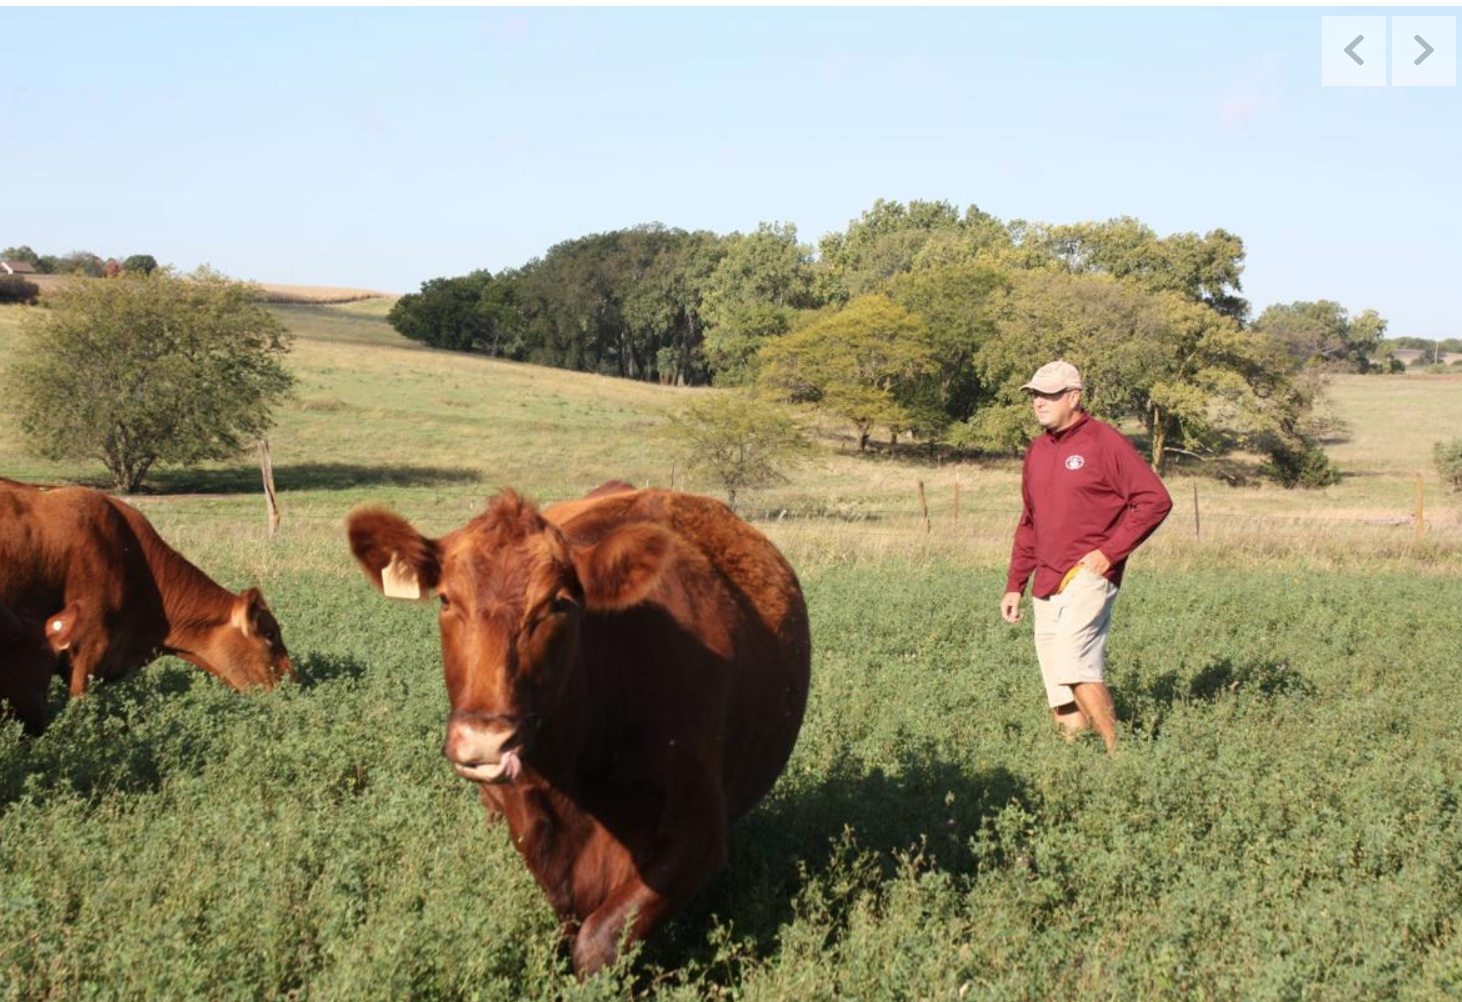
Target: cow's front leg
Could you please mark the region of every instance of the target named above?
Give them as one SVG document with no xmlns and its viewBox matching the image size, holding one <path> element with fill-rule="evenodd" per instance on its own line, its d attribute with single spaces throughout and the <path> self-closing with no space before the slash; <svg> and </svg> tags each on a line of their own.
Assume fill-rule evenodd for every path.
<svg viewBox="0 0 1462 1002">
<path fill-rule="evenodd" d="M 644 939 L 694 895 L 727 862 L 726 827 L 722 813 L 718 809 L 701 816 L 699 822 L 679 825 L 663 834 L 651 859 L 609 894 L 602 904 L 581 922 L 573 947 L 573 962 L 576 973 L 584 978 L 615 960 L 621 941 L 627 945 Z"/>
<path fill-rule="evenodd" d="M 86 694 L 95 666 L 94 659 L 80 656 L 80 652 L 73 652 L 70 663 L 69 694 L 72 698 L 78 698 Z"/>
</svg>

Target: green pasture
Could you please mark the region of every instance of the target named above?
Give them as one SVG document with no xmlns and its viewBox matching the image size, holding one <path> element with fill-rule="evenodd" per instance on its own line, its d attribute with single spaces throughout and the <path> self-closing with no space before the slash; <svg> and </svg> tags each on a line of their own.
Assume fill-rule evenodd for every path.
<svg viewBox="0 0 1462 1002">
<path fill-rule="evenodd" d="M 999 568 L 895 561 L 821 569 L 805 576 L 816 641 L 811 706 L 796 755 L 774 793 L 733 831 L 731 866 L 635 961 L 583 986 L 573 982 L 550 913 L 500 827 L 489 827 L 470 787 L 452 775 L 439 754 L 445 706 L 432 610 L 380 600 L 362 579 L 297 573 L 263 580 L 306 681 L 272 694 L 241 696 L 171 658 L 65 709 L 42 740 L 26 742 L 10 724 L 0 738 L 0 999 L 100 999 L 941 998 L 1283 999 L 1434 998 L 1462 989 L 1462 816 L 1462 753 L 1446 688 L 1462 658 L 1462 596 L 1415 577 L 1226 570 L 1134 573 L 1119 604 L 1110 668 L 1124 724 L 1121 754 L 1109 759 L 1094 739 L 1068 746 L 1050 731 L 1026 627 L 1006 627 L 994 614 Z"/>
<path fill-rule="evenodd" d="M 239 695 L 173 658 L 68 706 L 54 688 L 55 723 L 39 741 L 0 727 L 0 1000 L 912 999 L 1429 999 L 1462 996 L 1462 749 L 1447 686 L 1462 663 L 1462 498 L 1440 491 L 1429 459 L 1432 441 L 1462 433 L 1462 376 L 1344 377 L 1332 383 L 1334 409 L 1349 427 L 1327 446 L 1348 477 L 1324 492 L 1289 491 L 1187 471 L 1168 480 L 1179 507 L 1133 562 L 1118 608 L 1108 661 L 1123 727 L 1121 753 L 1108 758 L 1094 739 L 1067 746 L 1050 730 L 1027 624 L 1006 626 L 996 613 L 1018 500 L 1018 464 L 1005 460 L 936 463 L 914 451 L 859 457 L 830 425 L 819 458 L 747 506 L 802 574 L 814 625 L 814 689 L 798 750 L 774 793 L 732 831 L 732 863 L 659 938 L 619 967 L 582 985 L 573 980 L 550 912 L 509 842 L 439 755 L 446 707 L 433 611 L 380 599 L 349 560 L 341 520 L 359 502 L 386 502 L 434 533 L 462 524 L 500 484 L 552 501 L 613 478 L 688 486 L 651 434 L 661 414 L 697 393 L 426 350 L 397 337 L 371 303 L 275 308 L 299 336 L 292 360 L 300 385 L 270 438 L 285 522 L 268 537 L 254 457 L 203 470 L 164 471 L 136 502 L 174 545 L 228 587 L 262 586 L 304 679 L 271 694 Z M 102 468 L 31 460 L 0 407 L 0 476 L 98 482 Z M 19 308 L 0 310 L 0 368 L 11 352 Z M 1409 525 L 1419 472 L 1426 492 L 1426 534 Z"/>
</svg>

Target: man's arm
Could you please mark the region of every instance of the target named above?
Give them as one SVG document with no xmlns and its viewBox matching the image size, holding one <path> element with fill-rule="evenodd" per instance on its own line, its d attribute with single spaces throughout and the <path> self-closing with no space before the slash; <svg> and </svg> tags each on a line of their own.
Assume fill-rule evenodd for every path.
<svg viewBox="0 0 1462 1002">
<path fill-rule="evenodd" d="M 1029 476 L 1030 454 L 1028 450 L 1023 466 L 1022 477 L 1023 510 L 1016 529 L 1007 578 L 1006 593 L 1022 593 L 1029 578 L 1036 566 L 1034 518 L 1029 488 Z"/>
<path fill-rule="evenodd" d="M 1172 509 L 1171 497 L 1162 482 L 1128 440 L 1119 433 L 1113 433 L 1108 440 L 1105 452 L 1112 484 L 1128 504 L 1127 514 L 1114 532 L 1099 548 L 1111 563 L 1124 559 L 1152 534 Z"/>
</svg>

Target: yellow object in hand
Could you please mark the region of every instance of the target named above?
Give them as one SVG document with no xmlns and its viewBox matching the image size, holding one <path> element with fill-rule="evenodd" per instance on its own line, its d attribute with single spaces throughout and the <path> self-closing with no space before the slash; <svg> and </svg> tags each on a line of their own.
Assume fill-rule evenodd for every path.
<svg viewBox="0 0 1462 1002">
<path fill-rule="evenodd" d="M 1060 595 L 1082 569 L 1083 565 L 1079 563 L 1066 573 L 1061 582 L 1056 593 Z"/>
</svg>

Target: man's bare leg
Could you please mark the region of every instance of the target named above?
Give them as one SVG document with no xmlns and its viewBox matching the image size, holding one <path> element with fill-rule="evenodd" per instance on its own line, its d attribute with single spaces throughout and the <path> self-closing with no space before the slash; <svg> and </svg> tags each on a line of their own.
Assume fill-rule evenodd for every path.
<svg viewBox="0 0 1462 1002">
<path fill-rule="evenodd" d="M 1087 720 L 1077 703 L 1072 702 L 1051 709 L 1056 723 L 1068 743 L 1074 741 L 1078 733 L 1088 726 Z"/>
<path fill-rule="evenodd" d="M 1116 746 L 1116 735 L 1115 728 L 1116 716 L 1114 703 L 1107 687 L 1104 682 L 1087 682 L 1073 685 L 1072 689 L 1079 712 L 1085 719 L 1103 738 L 1108 752 L 1114 751 Z"/>
</svg>

